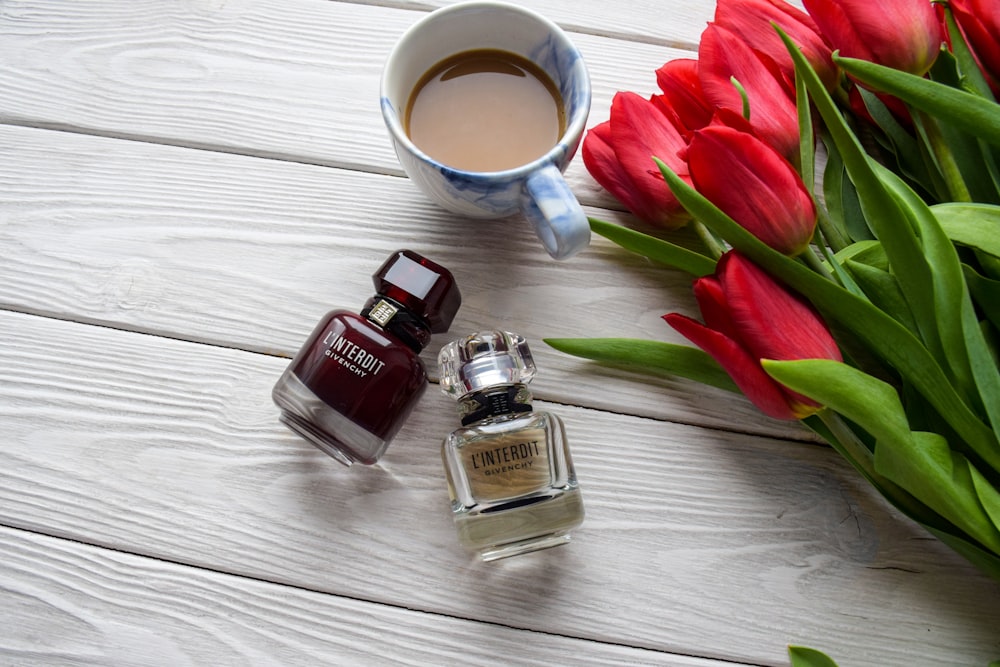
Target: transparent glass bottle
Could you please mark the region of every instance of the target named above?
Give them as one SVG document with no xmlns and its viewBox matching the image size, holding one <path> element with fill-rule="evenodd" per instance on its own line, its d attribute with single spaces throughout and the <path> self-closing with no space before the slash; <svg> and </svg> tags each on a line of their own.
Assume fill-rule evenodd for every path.
<svg viewBox="0 0 1000 667">
<path fill-rule="evenodd" d="M 442 455 L 448 481 L 452 511 L 460 542 L 488 561 L 564 544 L 570 540 L 570 531 L 581 524 L 585 513 L 562 421 L 553 413 L 533 410 L 527 384 L 535 374 L 535 366 L 525 339 L 514 333 L 487 330 L 450 343 L 438 355 L 442 391 L 459 401 L 462 427 L 451 433 L 443 442 Z"/>
<path fill-rule="evenodd" d="M 461 296 L 450 271 L 410 250 L 400 250 L 391 255 L 372 277 L 378 293 L 369 299 L 359 314 L 344 309 L 326 313 L 273 388 L 272 399 L 281 410 L 280 421 L 344 465 L 377 463 L 427 387 L 426 370 L 418 355 L 434 333 L 447 331 L 460 305 Z"/>
</svg>

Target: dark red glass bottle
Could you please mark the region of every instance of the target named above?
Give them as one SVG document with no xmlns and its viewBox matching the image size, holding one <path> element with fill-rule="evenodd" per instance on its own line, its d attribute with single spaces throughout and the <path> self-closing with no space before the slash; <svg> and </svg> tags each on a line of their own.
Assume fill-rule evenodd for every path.
<svg viewBox="0 0 1000 667">
<path fill-rule="evenodd" d="M 280 421 L 346 466 L 356 462 L 371 465 L 379 460 L 426 388 L 428 376 L 418 355 L 434 333 L 447 331 L 460 305 L 461 295 L 449 270 L 409 250 L 401 250 L 391 255 L 373 277 L 377 294 L 367 301 L 360 315 L 346 310 L 333 310 L 321 320 L 273 389 L 272 398 L 281 411 Z"/>
</svg>

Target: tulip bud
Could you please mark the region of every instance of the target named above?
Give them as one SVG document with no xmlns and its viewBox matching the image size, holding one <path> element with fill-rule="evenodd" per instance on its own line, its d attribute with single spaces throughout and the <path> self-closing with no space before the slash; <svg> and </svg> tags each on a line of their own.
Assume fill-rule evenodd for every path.
<svg viewBox="0 0 1000 667">
<path fill-rule="evenodd" d="M 765 61 L 734 33 L 716 24 L 710 24 L 702 34 L 699 50 L 699 76 L 706 99 L 713 105 L 740 112 L 744 106 L 742 96 L 731 80 L 736 79 L 746 92 L 750 111 L 749 121 L 758 136 L 790 160 L 797 160 L 799 148 L 798 118 L 795 103 L 786 88 L 774 61 Z"/>
<path fill-rule="evenodd" d="M 794 167 L 774 149 L 751 134 L 724 125 L 712 125 L 694 133 L 685 154 L 692 182 L 696 189 L 735 221 L 769 246 L 793 257 L 807 249 L 815 230 L 818 215 L 812 198 Z"/>
<path fill-rule="evenodd" d="M 985 77 L 996 95 L 1000 95 L 1000 0 L 951 0 L 950 5 L 956 21 L 971 49 Z"/>
<path fill-rule="evenodd" d="M 801 50 L 829 91 L 837 85 L 838 71 L 832 60 L 830 47 L 826 44 L 815 23 L 808 15 L 784 0 L 717 0 L 715 23 L 735 34 L 754 50 L 770 58 L 778 65 L 790 94 L 794 95 L 794 65 L 790 55 L 774 26 L 780 27 Z"/>
<path fill-rule="evenodd" d="M 700 278 L 694 282 L 694 292 L 705 324 L 676 312 L 663 316 L 672 327 L 710 355 L 726 370 L 740 389 L 758 408 L 771 417 L 788 420 L 802 419 L 822 408 L 817 403 L 780 385 L 763 370 L 760 360 L 830 359 L 842 362 L 841 353 L 828 329 L 811 306 L 737 251 L 730 251 L 721 258 L 715 275 Z"/>
<path fill-rule="evenodd" d="M 650 101 L 632 92 L 619 92 L 613 98 L 609 120 L 590 129 L 584 140 L 582 150 L 584 163 L 591 175 L 636 216 L 649 223 L 665 229 L 675 229 L 687 223 L 690 217 L 671 192 L 653 158 L 658 157 L 688 182 L 687 165 L 677 154 L 686 145 L 678 128 Z"/>
<path fill-rule="evenodd" d="M 802 0 L 806 9 L 832 47 L 846 57 L 866 60 L 902 71 L 921 76 L 928 71 L 940 51 L 943 36 L 940 25 L 930 0 L 893 0 L 889 2 L 872 2 L 868 0 Z"/>
</svg>

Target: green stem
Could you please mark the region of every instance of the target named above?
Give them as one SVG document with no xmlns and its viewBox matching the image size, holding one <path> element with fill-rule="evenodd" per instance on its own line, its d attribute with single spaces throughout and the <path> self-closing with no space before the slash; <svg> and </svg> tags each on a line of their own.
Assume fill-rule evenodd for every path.
<svg viewBox="0 0 1000 667">
<path fill-rule="evenodd" d="M 870 475 L 875 476 L 874 461 L 874 454 L 844 422 L 840 415 L 828 408 L 824 408 L 815 414 L 827 427 L 837 440 L 837 442 L 849 456 L 849 460 Z"/>
<path fill-rule="evenodd" d="M 911 112 L 918 118 L 926 139 L 929 148 L 934 156 L 943 178 L 953 201 L 972 202 L 971 196 L 959 169 L 953 153 L 945 140 L 935 119 L 927 113 L 913 108 Z"/>
<path fill-rule="evenodd" d="M 816 205 L 818 225 L 825 241 L 833 248 L 834 252 L 838 252 L 851 244 L 850 240 L 839 226 L 834 223 L 825 209 L 822 206 Z"/>
<path fill-rule="evenodd" d="M 810 267 L 812 270 L 828 279 L 833 280 L 833 275 L 829 269 L 825 266 L 820 258 L 813 251 L 811 247 L 808 247 L 800 256 L 806 265 Z"/>
<path fill-rule="evenodd" d="M 694 220 L 691 224 L 700 240 L 702 241 L 710 255 L 713 259 L 718 260 L 724 254 L 725 249 L 710 230 L 698 220 Z"/>
</svg>

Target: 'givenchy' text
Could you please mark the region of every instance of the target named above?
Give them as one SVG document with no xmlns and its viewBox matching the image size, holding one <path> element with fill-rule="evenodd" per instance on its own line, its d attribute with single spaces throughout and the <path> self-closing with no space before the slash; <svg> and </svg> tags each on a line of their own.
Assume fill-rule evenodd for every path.
<svg viewBox="0 0 1000 667">
<path fill-rule="evenodd" d="M 351 372 L 363 378 L 370 374 L 377 375 L 384 366 L 384 362 L 357 345 L 347 340 L 331 330 L 326 337 L 323 343 L 329 346 L 324 354 L 340 364 Z"/>
</svg>

